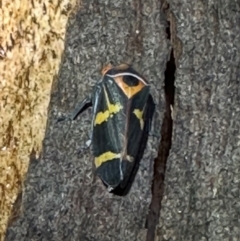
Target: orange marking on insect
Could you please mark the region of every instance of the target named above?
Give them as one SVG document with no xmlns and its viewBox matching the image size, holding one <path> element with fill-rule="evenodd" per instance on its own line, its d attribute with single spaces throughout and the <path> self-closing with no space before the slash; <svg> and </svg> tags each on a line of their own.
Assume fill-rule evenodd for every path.
<svg viewBox="0 0 240 241">
<path fill-rule="evenodd" d="M 115 66 L 114 69 L 119 70 L 125 70 L 129 68 L 129 65 L 127 64 L 120 64 L 122 65 Z"/>
<path fill-rule="evenodd" d="M 121 76 L 117 77 L 114 77 L 114 79 L 119 87 L 120 87 L 125 94 L 129 99 L 137 93 L 140 92 L 145 85 L 143 85 L 145 84 L 141 81 L 140 80 L 137 86 L 130 86 L 126 84 L 123 80 L 123 77 Z"/>
<path fill-rule="evenodd" d="M 110 64 L 109 64 L 103 68 L 101 72 L 103 76 L 104 74 L 105 76 L 105 73 L 109 70 L 113 68 L 114 67 Z"/>
</svg>

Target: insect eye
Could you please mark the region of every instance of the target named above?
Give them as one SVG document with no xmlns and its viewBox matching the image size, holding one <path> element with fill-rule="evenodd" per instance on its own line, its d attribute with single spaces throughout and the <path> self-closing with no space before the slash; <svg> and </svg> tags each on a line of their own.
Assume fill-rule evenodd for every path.
<svg viewBox="0 0 240 241">
<path fill-rule="evenodd" d="M 129 86 L 137 86 L 139 83 L 139 79 L 135 77 L 131 76 L 123 76 L 123 79 L 124 83 L 125 83 Z"/>
</svg>

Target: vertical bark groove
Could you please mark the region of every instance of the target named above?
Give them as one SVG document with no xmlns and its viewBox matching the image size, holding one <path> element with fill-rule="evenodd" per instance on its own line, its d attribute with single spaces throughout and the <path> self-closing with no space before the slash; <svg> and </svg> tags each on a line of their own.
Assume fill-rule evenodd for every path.
<svg viewBox="0 0 240 241">
<path fill-rule="evenodd" d="M 162 123 L 161 132 L 161 140 L 158 151 L 158 156 L 154 162 L 154 177 L 152 185 L 152 199 L 149 210 L 149 214 L 147 220 L 147 226 L 148 230 L 147 235 L 147 241 L 154 241 L 156 226 L 158 225 L 161 207 L 161 202 L 163 197 L 164 189 L 164 182 L 166 165 L 168 157 L 170 152 L 172 141 L 172 125 L 173 123 L 171 113 L 171 109 L 174 104 L 174 95 L 175 89 L 174 85 L 176 68 L 175 55 L 176 50 L 174 48 L 175 45 L 173 43 L 171 16 L 169 10 L 169 6 L 165 1 L 162 5 L 162 8 L 166 15 L 168 20 L 167 23 L 166 34 L 168 39 L 171 41 L 172 45 L 169 61 L 167 63 L 165 73 L 165 79 L 164 81 L 165 85 L 164 89 L 165 93 L 165 111 L 164 118 Z"/>
</svg>

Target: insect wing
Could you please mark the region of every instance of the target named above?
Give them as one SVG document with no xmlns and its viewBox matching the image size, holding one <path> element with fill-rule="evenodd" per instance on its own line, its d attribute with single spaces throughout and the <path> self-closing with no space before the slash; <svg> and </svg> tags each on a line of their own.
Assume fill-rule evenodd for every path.
<svg viewBox="0 0 240 241">
<path fill-rule="evenodd" d="M 95 158 L 95 165 L 97 169 L 96 172 L 105 183 L 109 186 L 115 187 L 119 184 L 122 178 L 122 175 L 120 171 L 121 165 L 120 159 L 125 139 L 124 134 L 123 136 L 125 126 L 126 118 L 124 111 L 127 102 L 127 98 L 123 95 L 121 89 L 119 88 L 111 77 L 105 76 L 101 84 L 101 90 L 98 95 L 96 102 L 94 104 L 95 112 L 93 118 L 92 148 L 92 151 Z"/>
<path fill-rule="evenodd" d="M 149 87 L 139 82 L 139 85 L 134 86 L 128 86 L 128 84 L 137 81 L 132 79 L 133 77 L 124 76 L 125 80 L 124 83 L 122 77 L 113 78 L 110 76 L 105 76 L 101 84 L 101 91 L 94 106 L 96 111 L 94 111 L 92 145 L 95 159 L 96 171 L 105 184 L 114 188 L 123 182 L 126 183 L 127 179 L 130 177 L 135 164 L 135 159 L 138 154 L 143 130 L 145 123 L 145 115 L 147 100 L 149 96 Z"/>
</svg>

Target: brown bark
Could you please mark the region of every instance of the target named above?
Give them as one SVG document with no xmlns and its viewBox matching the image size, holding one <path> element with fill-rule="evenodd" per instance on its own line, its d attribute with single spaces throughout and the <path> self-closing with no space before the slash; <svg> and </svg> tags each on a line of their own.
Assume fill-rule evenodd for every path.
<svg viewBox="0 0 240 241">
<path fill-rule="evenodd" d="M 94 176 L 93 160 L 90 150 L 82 150 L 78 152 L 89 138 L 88 134 L 90 130 L 91 118 L 90 110 L 85 112 L 74 122 L 56 123 L 57 116 L 69 113 L 86 95 L 91 93 L 92 86 L 100 77 L 100 71 L 102 66 L 111 61 L 115 64 L 125 62 L 133 64 L 134 68 L 146 77 L 151 82 L 153 99 L 157 105 L 153 124 L 155 133 L 160 136 L 161 122 L 164 112 L 164 95 L 163 84 L 166 65 L 170 52 L 170 43 L 165 34 L 166 22 L 160 12 L 160 4 L 157 0 L 143 1 L 101 1 L 82 1 L 80 10 L 69 21 L 65 50 L 60 71 L 57 79 L 53 84 L 52 93 L 49 110 L 49 119 L 40 160 L 34 160 L 30 165 L 22 196 L 22 211 L 16 220 L 10 223 L 7 231 L 6 240 L 99 240 L 145 240 L 147 231 L 145 224 L 151 199 L 151 189 L 153 162 L 156 156 L 160 138 L 153 136 L 149 137 L 148 143 L 135 180 L 129 194 L 123 198 L 109 194 L 99 179 Z"/>
</svg>

